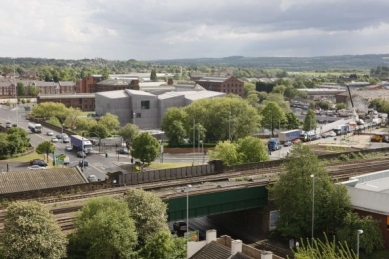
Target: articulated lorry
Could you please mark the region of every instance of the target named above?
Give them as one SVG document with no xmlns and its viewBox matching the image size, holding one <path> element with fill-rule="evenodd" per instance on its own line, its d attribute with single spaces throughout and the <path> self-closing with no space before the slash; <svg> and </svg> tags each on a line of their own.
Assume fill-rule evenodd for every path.
<svg viewBox="0 0 389 259">
<path fill-rule="evenodd" d="M 340 126 L 335 126 L 337 127 L 333 128 L 333 130 L 336 134 L 338 136 L 343 135 L 347 135 L 347 134 L 350 130 L 350 129 L 349 125 L 338 125 Z"/>
<path fill-rule="evenodd" d="M 269 139 L 269 140 L 267 144 L 268 144 L 268 150 L 271 151 L 275 151 L 281 149 L 282 147 L 278 138 L 273 138 Z"/>
<path fill-rule="evenodd" d="M 279 133 L 278 136 L 279 139 L 282 144 L 288 141 L 291 141 L 299 138 L 301 133 L 302 133 L 302 130 L 298 129 L 294 129 L 296 130 L 291 130 Z"/>
<path fill-rule="evenodd" d="M 316 134 L 317 133 L 313 130 L 309 131 L 302 131 L 299 137 L 300 140 L 304 142 L 306 142 L 314 140 L 317 138 Z"/>
<path fill-rule="evenodd" d="M 92 152 L 93 151 L 93 147 L 91 141 L 81 136 L 77 135 L 71 135 L 70 138 L 71 144 L 75 150 L 80 151 L 84 151 L 85 154 L 88 154 Z"/>
<path fill-rule="evenodd" d="M 28 127 L 31 131 L 31 132 L 36 133 L 41 133 L 42 131 L 42 125 L 37 123 L 30 123 L 29 122 Z"/>
</svg>

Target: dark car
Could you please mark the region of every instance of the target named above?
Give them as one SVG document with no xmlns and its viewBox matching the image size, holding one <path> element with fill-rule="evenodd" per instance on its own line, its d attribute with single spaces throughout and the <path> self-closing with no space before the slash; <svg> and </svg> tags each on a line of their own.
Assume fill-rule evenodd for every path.
<svg viewBox="0 0 389 259">
<path fill-rule="evenodd" d="M 174 230 L 178 232 L 183 232 L 184 230 L 184 233 L 187 229 L 187 225 L 186 222 L 182 221 L 176 221 L 178 222 L 174 222 L 173 227 Z"/>
<path fill-rule="evenodd" d="M 31 167 L 33 165 L 37 165 L 42 167 L 46 167 L 47 165 L 48 164 L 44 161 L 40 159 L 33 159 L 35 160 L 31 160 L 30 163 Z"/>
<path fill-rule="evenodd" d="M 88 166 L 88 161 L 84 159 L 84 160 L 79 161 L 79 165 L 80 167 L 87 166 Z"/>
<path fill-rule="evenodd" d="M 130 153 L 128 149 L 126 148 L 120 148 L 122 149 L 118 149 L 117 152 L 119 154 L 124 154 L 128 155 Z"/>
<path fill-rule="evenodd" d="M 292 144 L 292 142 L 291 141 L 287 141 L 282 145 L 285 147 L 291 146 Z"/>
</svg>

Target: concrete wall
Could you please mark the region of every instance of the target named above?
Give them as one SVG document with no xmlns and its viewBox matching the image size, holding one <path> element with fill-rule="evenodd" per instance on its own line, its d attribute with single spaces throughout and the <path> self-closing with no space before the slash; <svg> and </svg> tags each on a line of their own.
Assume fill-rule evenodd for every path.
<svg viewBox="0 0 389 259">
<path fill-rule="evenodd" d="M 95 104 L 96 108 L 95 110 L 98 115 L 103 115 L 109 112 L 117 116 L 121 125 L 125 125 L 126 123 L 130 123 L 132 122 L 130 110 L 131 102 L 130 103 L 130 98 L 126 97 L 116 98 L 114 99 L 103 96 L 96 93 L 95 100 Z"/>
<path fill-rule="evenodd" d="M 172 97 L 172 98 L 158 100 L 159 106 L 159 119 L 158 126 L 160 126 L 163 118 L 168 108 L 175 107 L 184 107 L 185 105 L 185 96 L 181 95 L 181 96 Z"/>
<path fill-rule="evenodd" d="M 159 111 L 157 96 L 151 95 L 133 95 L 128 99 L 131 99 L 130 105 L 131 111 L 127 110 L 128 115 L 132 118 L 131 122 L 135 124 L 142 129 L 155 129 L 159 127 L 159 123 L 160 119 L 158 109 Z M 149 102 L 149 110 L 142 106 L 142 102 L 146 102 L 144 101 Z M 133 119 L 133 114 L 130 113 L 136 113 L 135 121 Z"/>
</svg>

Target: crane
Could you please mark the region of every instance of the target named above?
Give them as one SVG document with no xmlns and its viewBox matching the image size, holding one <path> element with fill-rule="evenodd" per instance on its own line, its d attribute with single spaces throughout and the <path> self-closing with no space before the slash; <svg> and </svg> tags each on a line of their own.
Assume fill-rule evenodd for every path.
<svg viewBox="0 0 389 259">
<path fill-rule="evenodd" d="M 346 85 L 348 90 L 348 91 L 352 107 L 353 111 L 353 116 L 356 124 L 359 125 L 364 125 L 364 121 L 363 120 L 359 118 L 358 114 L 357 114 L 354 106 L 352 97 L 350 89 L 348 84 Z"/>
</svg>

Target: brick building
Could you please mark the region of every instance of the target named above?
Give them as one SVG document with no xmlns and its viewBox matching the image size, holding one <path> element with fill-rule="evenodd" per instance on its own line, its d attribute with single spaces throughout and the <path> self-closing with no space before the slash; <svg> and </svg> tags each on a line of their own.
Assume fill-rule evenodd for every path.
<svg viewBox="0 0 389 259">
<path fill-rule="evenodd" d="M 233 94 L 241 96 L 243 99 L 244 95 L 244 83 L 236 78 L 234 77 L 203 77 L 199 79 L 197 78 L 191 78 L 191 80 L 196 82 L 197 84 L 201 86 L 207 90 L 212 91 L 222 92 L 228 94 L 230 93 Z"/>
<path fill-rule="evenodd" d="M 139 90 L 139 77 L 125 78 L 111 78 L 102 80 L 101 76 L 90 76 L 76 82 L 76 93 L 92 93 L 108 91 L 119 90 L 129 89 L 134 90 Z"/>
<path fill-rule="evenodd" d="M 69 81 L 59 82 L 49 82 L 30 80 L 17 80 L 17 83 L 22 83 L 25 88 L 26 95 L 29 95 L 31 87 L 36 87 L 37 93 L 46 94 L 69 94 L 75 92 L 75 86 L 74 82 Z M 8 97 L 11 96 L 15 96 L 15 85 L 12 80 L 5 80 L 0 82 L 0 96 Z"/>
<path fill-rule="evenodd" d="M 75 94 L 39 94 L 37 98 L 37 100 L 38 104 L 44 102 L 57 102 L 62 103 L 67 107 L 79 108 L 83 111 L 94 111 L 95 109 L 95 94 L 93 93 L 85 93 L 81 94 L 77 93 Z"/>
</svg>

